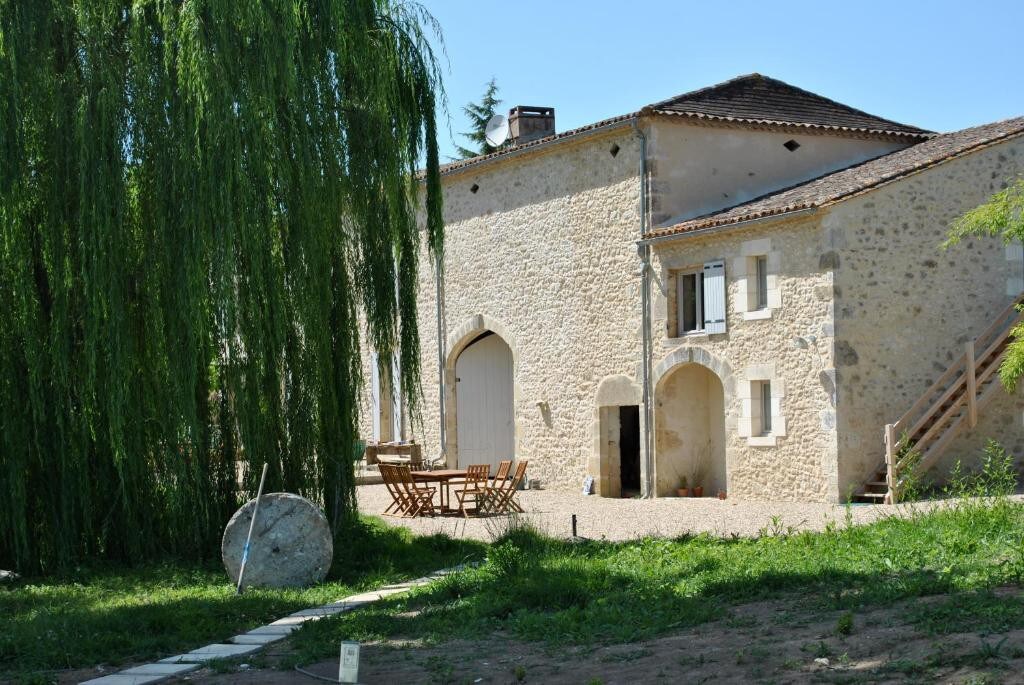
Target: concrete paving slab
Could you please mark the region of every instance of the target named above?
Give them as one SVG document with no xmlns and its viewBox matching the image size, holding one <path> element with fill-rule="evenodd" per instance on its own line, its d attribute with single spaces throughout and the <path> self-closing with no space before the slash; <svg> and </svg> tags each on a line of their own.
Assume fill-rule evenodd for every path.
<svg viewBox="0 0 1024 685">
<path fill-rule="evenodd" d="M 245 634 L 254 635 L 288 635 L 300 626 L 297 625 L 267 625 L 249 631 Z"/>
<path fill-rule="evenodd" d="M 364 594 L 355 595 L 345 598 L 340 602 L 351 603 L 367 603 L 376 601 L 380 599 L 380 595 L 376 592 L 362 593 Z"/>
<path fill-rule="evenodd" d="M 349 610 L 351 607 L 340 605 L 328 605 L 325 606 L 302 610 L 293 613 L 288 616 L 292 617 L 315 616 L 321 617 L 335 615 Z"/>
<path fill-rule="evenodd" d="M 161 660 L 160 663 L 203 663 L 211 660 L 236 657 L 254 652 L 260 649 L 261 645 L 233 644 L 221 644 L 217 643 L 206 646 L 185 654 L 178 655 Z"/>
<path fill-rule="evenodd" d="M 364 599 L 356 600 L 348 599 L 344 599 L 328 605 L 330 607 L 342 607 L 346 610 L 350 610 L 369 603 L 376 600 Z"/>
<path fill-rule="evenodd" d="M 199 668 L 199 664 L 183 663 L 151 663 L 130 668 L 120 672 L 118 675 L 149 676 L 152 675 L 167 676 L 178 675 L 190 672 Z"/>
<path fill-rule="evenodd" d="M 263 634 L 259 635 L 242 634 L 231 637 L 228 642 L 236 644 L 258 645 L 261 646 L 284 639 L 287 636 L 283 634 Z"/>
<path fill-rule="evenodd" d="M 297 626 L 309 621 L 314 621 L 323 617 L 323 615 L 311 614 L 310 615 L 298 616 L 290 615 L 275 621 L 269 624 L 271 626 L 277 626 L 292 625 Z"/>
<path fill-rule="evenodd" d="M 79 685 L 145 685 L 151 683 L 156 683 L 166 679 L 169 676 L 159 675 L 154 675 L 150 676 L 142 675 L 125 675 L 119 673 L 85 681 Z"/>
</svg>

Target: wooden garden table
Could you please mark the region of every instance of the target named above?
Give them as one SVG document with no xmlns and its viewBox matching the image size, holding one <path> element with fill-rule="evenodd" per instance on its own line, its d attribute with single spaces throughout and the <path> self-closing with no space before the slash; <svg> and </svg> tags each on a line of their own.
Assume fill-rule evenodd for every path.
<svg viewBox="0 0 1024 685">
<path fill-rule="evenodd" d="M 440 496 L 440 508 L 442 513 L 454 511 L 450 506 L 450 494 L 449 489 L 450 481 L 454 479 L 464 478 L 467 474 L 466 469 L 439 469 L 441 470 L 423 471 L 412 471 L 411 474 L 413 479 L 418 482 L 428 483 L 435 482 L 439 485 L 438 489 Z"/>
</svg>

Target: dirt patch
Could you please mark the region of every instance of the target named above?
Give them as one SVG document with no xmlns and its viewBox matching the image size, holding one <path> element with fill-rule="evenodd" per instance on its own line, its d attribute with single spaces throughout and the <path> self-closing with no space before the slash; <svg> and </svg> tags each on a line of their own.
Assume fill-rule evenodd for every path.
<svg viewBox="0 0 1024 685">
<path fill-rule="evenodd" d="M 360 679 L 362 683 L 575 683 L 700 682 L 849 683 L 945 682 L 954 683 L 1024 683 L 1024 630 L 1017 629 L 996 633 L 928 631 L 912 622 L 914 615 L 949 598 L 936 596 L 845 616 L 848 612 L 816 609 L 803 598 L 767 601 L 735 607 L 726 618 L 659 639 L 619 645 L 550 649 L 538 644 L 519 642 L 499 633 L 478 641 L 453 641 L 440 645 L 394 642 L 363 645 Z M 218 674 L 207 668 L 188 679 L 230 685 L 245 683 L 313 683 L 318 681 L 295 671 L 276 670 L 274 663 L 281 655 L 262 657 L 263 666 L 239 672 Z M 337 659 L 303 667 L 308 671 L 327 678 L 337 678 Z M 1020 589 L 1006 589 L 1002 595 L 1022 596 Z"/>
</svg>

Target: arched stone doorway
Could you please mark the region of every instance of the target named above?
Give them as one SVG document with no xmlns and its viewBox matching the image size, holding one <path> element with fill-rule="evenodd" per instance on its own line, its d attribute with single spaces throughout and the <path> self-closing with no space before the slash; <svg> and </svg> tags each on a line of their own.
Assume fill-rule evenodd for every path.
<svg viewBox="0 0 1024 685">
<path fill-rule="evenodd" d="M 642 468 L 641 464 L 642 446 L 642 392 L 639 385 L 626 375 L 614 375 L 603 378 L 599 384 L 595 399 L 595 411 L 592 432 L 595 447 L 587 472 L 594 476 L 594 493 L 600 496 L 614 498 L 639 495 L 642 491 Z"/>
<path fill-rule="evenodd" d="M 515 404 L 516 395 L 514 377 L 516 362 L 515 347 L 509 343 L 504 326 L 489 317 L 478 315 L 468 320 L 456 330 L 448 342 L 448 353 L 445 374 L 445 396 L 446 454 L 448 466 L 462 468 L 470 464 L 489 464 L 495 471 L 499 461 L 514 458 L 516 453 Z"/>
<path fill-rule="evenodd" d="M 661 375 L 655 389 L 655 489 L 658 496 L 673 495 L 684 475 L 690 487 L 703 486 L 706 497 L 727 489 L 727 476 L 725 438 L 725 392 L 722 381 L 712 370 L 702 364 L 690 362 L 678 365 Z"/>
</svg>

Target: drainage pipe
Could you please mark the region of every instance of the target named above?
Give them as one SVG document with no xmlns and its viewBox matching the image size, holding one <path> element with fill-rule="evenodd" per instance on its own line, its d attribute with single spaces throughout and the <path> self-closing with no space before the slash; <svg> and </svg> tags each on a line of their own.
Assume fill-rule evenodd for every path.
<svg viewBox="0 0 1024 685">
<path fill-rule="evenodd" d="M 638 245 L 638 255 L 641 261 L 640 278 L 642 326 L 642 394 L 644 417 L 644 432 L 643 436 L 644 454 L 642 491 L 641 497 L 650 498 L 654 497 L 653 478 L 653 442 L 652 437 L 653 413 L 650 383 L 652 362 L 651 357 L 652 342 L 650 313 L 651 285 L 650 245 L 643 242 L 646 235 L 648 222 L 648 188 L 646 159 L 647 155 L 647 139 L 639 124 L 639 116 L 632 120 L 633 128 L 639 140 L 639 175 L 640 179 L 639 200 L 640 222 L 640 241 Z"/>
<path fill-rule="evenodd" d="M 444 458 L 447 467 L 446 424 L 445 388 L 445 358 L 444 315 L 443 311 L 444 303 L 444 279 L 443 258 L 440 254 L 435 257 L 437 336 L 438 362 L 438 375 L 439 429 L 440 455 Z"/>
</svg>

